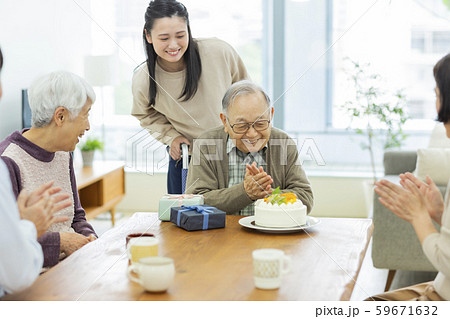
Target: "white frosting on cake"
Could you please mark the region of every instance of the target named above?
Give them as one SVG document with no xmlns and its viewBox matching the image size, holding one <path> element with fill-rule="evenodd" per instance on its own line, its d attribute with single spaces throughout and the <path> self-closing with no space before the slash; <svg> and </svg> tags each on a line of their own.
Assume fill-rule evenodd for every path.
<svg viewBox="0 0 450 319">
<path fill-rule="evenodd" d="M 294 203 L 283 204 L 279 205 L 277 204 L 265 203 L 263 199 L 255 201 L 255 224 L 259 226 L 268 227 L 297 227 L 306 224 L 306 220 L 307 208 L 299 199 Z"/>
</svg>

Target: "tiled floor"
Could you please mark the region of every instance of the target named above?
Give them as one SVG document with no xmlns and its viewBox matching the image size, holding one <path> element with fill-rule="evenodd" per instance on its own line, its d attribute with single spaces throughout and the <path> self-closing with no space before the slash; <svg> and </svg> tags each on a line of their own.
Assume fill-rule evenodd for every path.
<svg viewBox="0 0 450 319">
<path fill-rule="evenodd" d="M 384 289 L 388 273 L 388 269 L 377 269 L 373 266 L 371 256 L 371 243 L 370 243 L 358 278 L 351 299 L 353 301 L 363 300 L 373 295 L 381 293 L 385 290 Z M 417 283 L 429 281 L 433 280 L 437 273 L 404 271 L 397 271 L 391 286 L 391 290 L 412 285 Z M 111 221 L 109 213 L 105 213 L 90 221 L 94 228 L 98 236 L 100 236 L 112 227 Z M 127 220 L 132 214 L 118 212 L 116 215 L 116 225 L 119 225 Z"/>
</svg>

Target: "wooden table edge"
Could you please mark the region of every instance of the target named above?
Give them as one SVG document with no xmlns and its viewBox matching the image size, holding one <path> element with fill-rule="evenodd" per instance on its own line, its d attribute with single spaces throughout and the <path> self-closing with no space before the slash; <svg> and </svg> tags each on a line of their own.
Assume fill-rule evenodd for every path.
<svg viewBox="0 0 450 319">
<path fill-rule="evenodd" d="M 350 299 L 352 295 L 359 276 L 360 271 L 368 248 L 370 243 L 370 240 L 372 236 L 374 227 L 373 222 L 373 220 L 368 218 L 365 220 L 370 220 L 371 222 L 369 226 L 367 228 L 366 239 L 366 244 L 364 250 L 361 251 L 359 257 L 359 266 L 355 273 L 355 277 L 346 285 L 342 295 L 341 296 L 340 301 L 350 301 Z"/>
</svg>

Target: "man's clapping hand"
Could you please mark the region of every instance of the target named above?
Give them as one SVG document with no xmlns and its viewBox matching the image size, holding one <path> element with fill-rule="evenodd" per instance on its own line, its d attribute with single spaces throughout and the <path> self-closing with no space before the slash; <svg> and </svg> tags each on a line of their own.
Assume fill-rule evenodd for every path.
<svg viewBox="0 0 450 319">
<path fill-rule="evenodd" d="M 273 182 L 273 178 L 264 171 L 262 167 L 257 168 L 255 162 L 253 162 L 252 165 L 247 164 L 246 168 L 246 172 L 244 178 L 244 188 L 246 192 L 250 199 L 254 200 L 261 199 L 272 193 L 272 189 L 271 185 Z"/>
</svg>

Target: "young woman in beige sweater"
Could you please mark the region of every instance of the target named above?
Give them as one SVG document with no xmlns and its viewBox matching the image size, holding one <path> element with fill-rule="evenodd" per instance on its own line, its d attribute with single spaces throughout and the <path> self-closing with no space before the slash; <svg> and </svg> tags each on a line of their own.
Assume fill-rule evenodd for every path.
<svg viewBox="0 0 450 319">
<path fill-rule="evenodd" d="M 167 185 L 169 194 L 181 194 L 181 154 L 180 145 L 184 143 L 191 145 L 193 140 L 203 132 L 214 127 L 220 126 L 221 98 L 232 83 L 248 78 L 246 69 L 239 55 L 229 44 L 216 38 L 202 39 L 194 39 L 191 33 L 188 12 L 184 5 L 174 0 L 155 0 L 150 2 L 145 14 L 145 24 L 143 32 L 143 39 L 147 60 L 135 70 L 132 83 L 133 99 L 132 115 L 138 119 L 142 127 L 148 130 L 153 137 L 168 146 L 170 156 Z"/>
</svg>

